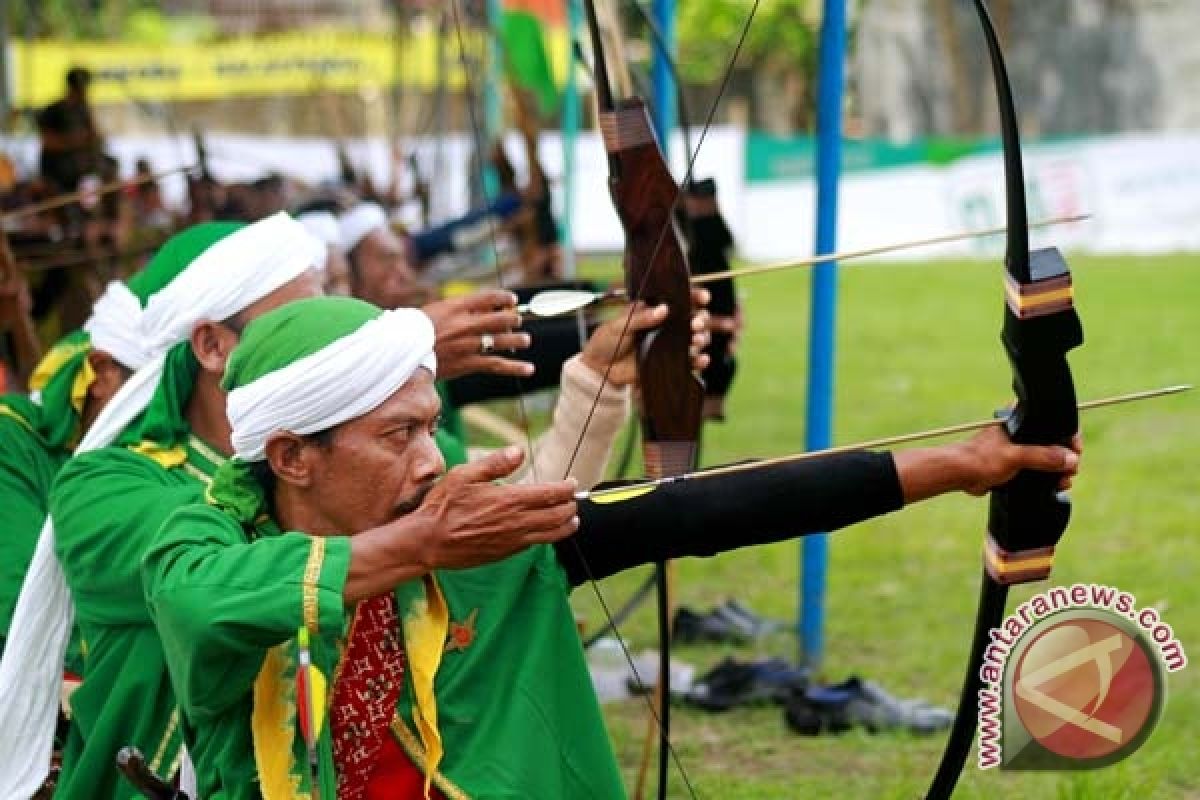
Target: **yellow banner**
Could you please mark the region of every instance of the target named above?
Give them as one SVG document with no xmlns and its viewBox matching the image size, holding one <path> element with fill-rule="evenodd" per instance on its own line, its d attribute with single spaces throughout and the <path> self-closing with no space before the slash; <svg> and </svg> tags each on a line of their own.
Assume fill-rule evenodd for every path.
<svg viewBox="0 0 1200 800">
<path fill-rule="evenodd" d="M 43 106 L 63 96 L 64 75 L 71 66 L 85 66 L 93 72 L 92 101 L 98 104 L 124 102 L 132 98 L 151 100 L 198 100 L 237 96 L 292 95 L 402 85 L 428 91 L 439 85 L 438 44 L 436 32 L 426 31 L 397 39 L 381 34 L 342 32 L 305 32 L 241 38 L 212 43 L 151 45 L 131 43 L 37 41 L 28 46 L 22 41 L 12 41 L 12 91 L 16 106 Z M 462 64 L 456 35 L 447 35 L 442 43 L 446 84 L 452 88 L 462 87 Z M 561 33 L 549 35 L 548 46 L 560 71 L 567 55 L 566 37 Z M 481 64 L 482 38 L 465 31 L 469 65 Z"/>
</svg>

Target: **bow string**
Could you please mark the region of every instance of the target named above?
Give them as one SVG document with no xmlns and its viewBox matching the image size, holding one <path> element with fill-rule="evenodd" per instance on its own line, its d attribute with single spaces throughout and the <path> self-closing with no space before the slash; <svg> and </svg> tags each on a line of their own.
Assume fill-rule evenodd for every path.
<svg viewBox="0 0 1200 800">
<path fill-rule="evenodd" d="M 703 410 L 703 385 L 691 369 L 691 297 L 690 276 L 678 226 L 685 197 L 668 170 L 641 99 L 632 96 L 618 104 L 612 93 L 594 1 L 583 0 L 594 50 L 594 71 L 601 130 L 610 164 L 609 188 L 626 236 L 625 261 L 626 289 L 630 300 L 668 304 L 668 318 L 658 329 L 637 335 L 636 353 L 641 397 L 639 412 L 642 424 L 644 461 L 651 478 L 686 473 L 694 464 Z M 657 705 L 647 698 L 652 723 L 660 735 L 659 798 L 666 798 L 667 759 L 673 761 L 691 797 L 697 794 L 669 739 L 668 702 Z M 709 109 L 695 149 L 689 153 L 683 185 L 691 185 L 694 167 L 761 0 L 755 0 L 728 61 L 716 96 Z M 451 10 L 457 34 L 468 101 L 468 113 L 477 152 L 484 152 L 463 34 L 459 0 L 451 0 Z M 604 595 L 577 543 L 572 540 L 588 581 L 633 673 L 635 683 L 643 683 Z M 609 359 L 577 439 L 564 477 L 570 474 L 622 346 L 619 342 Z M 667 690 L 669 647 L 663 646 L 659 689 Z M 665 630 L 661 611 L 670 605 L 664 594 L 666 569 L 660 569 L 660 627 Z M 502 284 L 494 228 L 491 242 L 498 283 Z M 517 397 L 531 454 L 532 442 L 522 399 Z M 622 341 L 629 335 L 630 315 L 618 337 Z"/>
<path fill-rule="evenodd" d="M 595 4 L 590 1 L 585 9 L 592 38 L 599 125 L 609 164 L 609 192 L 626 238 L 623 265 L 627 297 L 633 302 L 668 306 L 668 316 L 657 329 L 635 333 L 636 363 L 641 391 L 638 400 L 645 472 L 651 480 L 685 473 L 695 468 L 703 408 L 704 386 L 691 369 L 690 356 L 692 307 L 690 273 L 676 216 L 680 192 L 660 150 L 644 101 L 634 95 L 617 102 L 612 93 Z M 659 796 L 664 798 L 669 763 L 670 621 L 674 572 L 665 561 L 655 564 L 660 662 L 647 734 L 634 795 L 642 797 L 654 732 L 659 733 Z"/>
</svg>

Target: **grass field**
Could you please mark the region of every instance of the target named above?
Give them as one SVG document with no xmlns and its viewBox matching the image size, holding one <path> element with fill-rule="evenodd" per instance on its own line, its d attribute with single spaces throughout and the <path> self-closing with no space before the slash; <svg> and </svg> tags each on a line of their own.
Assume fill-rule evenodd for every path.
<svg viewBox="0 0 1200 800">
<path fill-rule="evenodd" d="M 1170 677 L 1166 710 L 1155 734 L 1133 758 L 1100 772 L 1067 774 L 982 773 L 969 763 L 956 798 L 1200 798 L 1200 530 L 1200 478 L 1200 391 L 1092 413 L 1084 418 L 1085 461 L 1076 490 L 1074 520 L 1059 549 L 1053 584 L 1094 581 L 1131 591 L 1142 606 L 1157 606 L 1192 656 L 1192 666 Z M 840 280 L 835 441 L 841 443 L 984 417 L 1010 397 L 1008 368 L 997 339 L 1002 299 L 996 262 L 873 264 L 843 269 Z M 957 700 L 974 612 L 986 504 L 980 500 L 952 495 L 832 536 L 824 675 L 832 681 L 858 673 L 903 696 L 920 696 L 951 707 Z M 945 743 L 943 738 L 856 734 L 808 739 L 788 733 L 779 710 L 774 707 L 715 715 L 680 709 L 674 715 L 673 740 L 698 796 L 706 798 L 910 798 L 922 796 Z M 1073 270 L 1088 343 L 1071 358 L 1081 399 L 1200 379 L 1200 256 L 1145 258 L 1073 258 Z M 706 463 L 787 453 L 803 444 L 808 277 L 798 272 L 746 279 L 740 287 L 748 320 L 727 422 L 705 430 Z M 796 613 L 798 544 L 786 543 L 679 565 L 677 600 L 704 609 L 732 594 L 766 615 L 791 619 Z M 639 700 L 605 707 L 610 728 L 629 781 L 634 777 L 647 711 Z M 725 654 L 795 656 L 795 639 L 781 635 L 756 651 L 748 648 L 678 647 L 675 654 L 704 671 Z M 634 651 L 656 645 L 651 603 L 621 628 Z M 621 602 L 642 576 L 633 573 L 610 580 L 602 587 L 610 602 Z M 603 619 L 587 587 L 575 592 L 574 604 L 593 626 Z M 1041 587 L 1015 589 L 1009 608 Z M 676 774 L 672 797 L 688 794 Z"/>
</svg>

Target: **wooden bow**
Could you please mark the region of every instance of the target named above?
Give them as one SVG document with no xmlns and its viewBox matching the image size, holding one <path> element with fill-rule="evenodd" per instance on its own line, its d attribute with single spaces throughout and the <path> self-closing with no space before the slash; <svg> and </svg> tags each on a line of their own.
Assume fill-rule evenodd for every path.
<svg viewBox="0 0 1200 800">
<path fill-rule="evenodd" d="M 689 169 L 684 181 L 684 203 L 680 221 L 687 244 L 687 258 L 694 278 L 693 283 L 705 283 L 710 293 L 710 301 L 707 308 L 715 319 L 734 319 L 739 312 L 729 255 L 734 243 L 732 234 L 720 210 L 716 180 L 712 178 L 697 180 L 691 176 L 690 160 L 694 152 L 690 135 L 691 120 L 685 96 L 683 79 L 670 51 L 670 46 L 657 21 L 639 2 L 633 0 L 632 5 L 646 25 L 657 47 L 657 53 L 663 60 L 672 76 L 676 90 L 675 102 L 685 150 L 689 158 Z M 733 335 L 726 331 L 713 331 L 707 350 L 711 362 L 701 375 L 705 386 L 704 420 L 724 420 L 724 400 L 731 387 L 736 370 L 736 359 L 732 352 Z"/>
<path fill-rule="evenodd" d="M 608 159 L 610 194 L 626 237 L 623 267 L 629 300 L 668 305 L 668 318 L 656 330 L 637 334 L 636 361 L 641 389 L 639 407 L 645 469 L 651 479 L 683 474 L 694 468 L 703 416 L 704 389 L 701 380 L 691 371 L 690 356 L 692 307 L 690 272 L 675 217 L 681 205 L 681 193 L 668 168 L 655 137 L 643 100 L 631 96 L 618 104 L 614 98 L 604 54 L 603 38 L 594 2 L 587 0 L 585 7 L 592 42 L 599 122 Z M 653 711 L 659 736 L 659 797 L 665 797 L 670 748 L 669 713 L 671 575 L 666 563 L 656 565 L 660 646 L 660 664 Z M 644 780 L 644 769 L 636 793 L 640 796 Z"/>
</svg>

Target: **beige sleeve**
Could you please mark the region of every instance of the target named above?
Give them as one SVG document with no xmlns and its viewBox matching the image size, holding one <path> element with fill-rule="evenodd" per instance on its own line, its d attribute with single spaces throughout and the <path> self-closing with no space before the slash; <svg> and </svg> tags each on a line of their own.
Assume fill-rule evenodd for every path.
<svg viewBox="0 0 1200 800">
<path fill-rule="evenodd" d="M 628 389 L 607 385 L 601 390 L 602 376 L 585 365 L 578 354 L 564 363 L 558 399 L 550 428 L 533 443 L 533 458 L 514 475 L 513 482 L 524 483 L 559 480 L 564 477 L 593 403 L 597 406 L 569 471 L 582 488 L 589 488 L 603 480 L 614 440 L 627 419 L 630 405 Z"/>
</svg>

